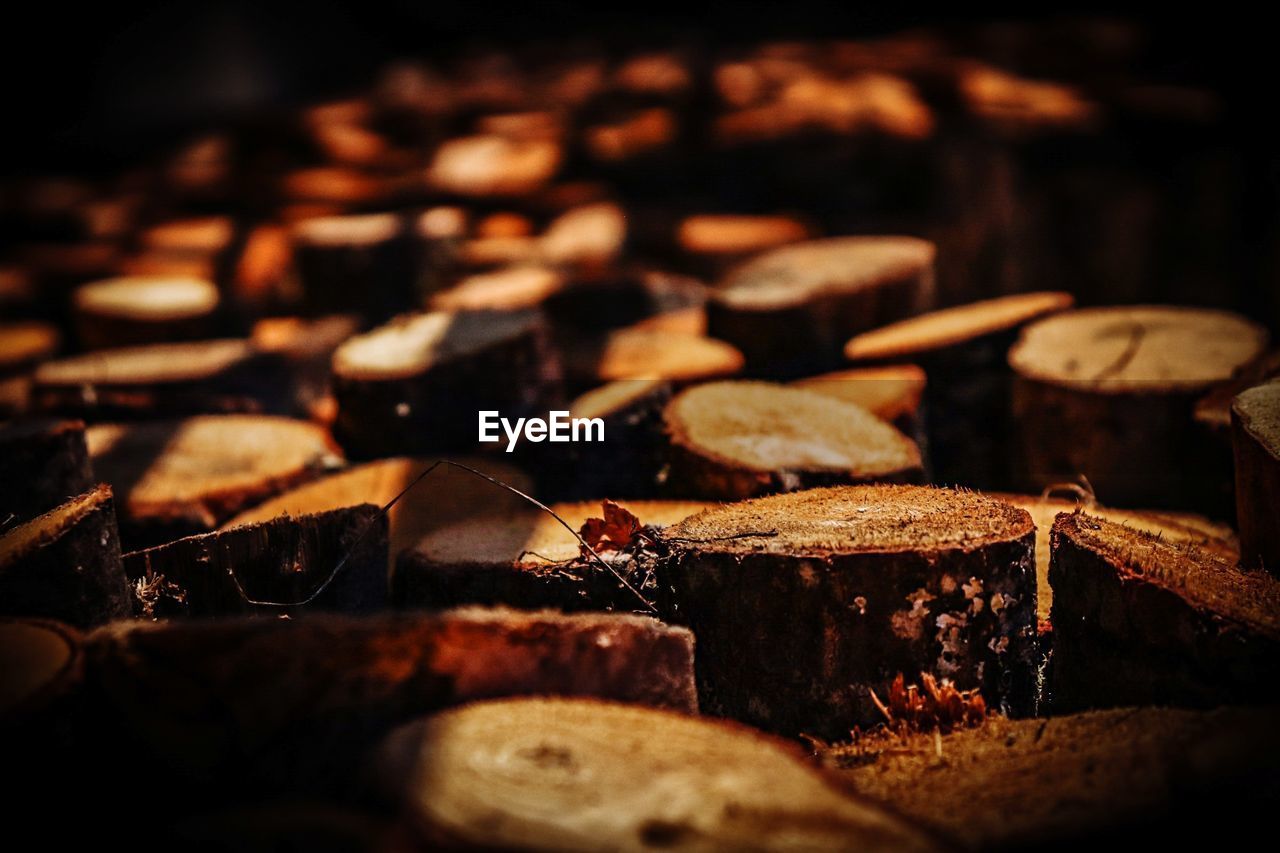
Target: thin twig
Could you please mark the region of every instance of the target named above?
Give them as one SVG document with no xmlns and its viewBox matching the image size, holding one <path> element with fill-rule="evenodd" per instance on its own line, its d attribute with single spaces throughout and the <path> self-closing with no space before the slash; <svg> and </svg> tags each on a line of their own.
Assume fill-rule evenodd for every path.
<svg viewBox="0 0 1280 853">
<path fill-rule="evenodd" d="M 287 608 L 305 606 L 322 594 L 340 574 L 349 559 L 368 534 L 389 511 L 410 491 L 441 465 L 448 465 L 468 472 L 517 495 L 552 516 L 574 536 L 599 565 L 614 575 L 619 584 L 636 596 L 642 603 L 647 611 L 656 613 L 656 608 L 612 566 L 601 558 L 594 548 L 583 539 L 581 535 L 552 509 L 532 496 L 511 485 L 467 465 L 446 459 L 437 459 L 419 474 L 398 494 L 392 499 L 364 529 L 324 581 L 307 597 L 295 602 L 284 602 L 253 599 L 247 594 L 235 573 L 234 567 L 230 568 L 229 573 L 239 593 L 246 603 L 255 606 Z"/>
</svg>

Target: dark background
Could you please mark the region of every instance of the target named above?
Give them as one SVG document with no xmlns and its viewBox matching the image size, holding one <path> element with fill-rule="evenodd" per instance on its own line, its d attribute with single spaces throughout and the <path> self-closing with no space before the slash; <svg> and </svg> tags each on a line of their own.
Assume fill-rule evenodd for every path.
<svg viewBox="0 0 1280 853">
<path fill-rule="evenodd" d="M 367 82 L 382 63 L 395 57 L 444 55 L 469 47 L 571 37 L 616 44 L 729 43 L 741 40 L 798 36 L 861 36 L 920 26 L 958 28 L 998 20 L 1053 20 L 1085 15 L 1103 15 L 1137 21 L 1148 34 L 1143 69 L 1151 78 L 1211 86 L 1229 100 L 1232 116 L 1249 124 L 1241 139 L 1254 144 L 1270 122 L 1271 28 L 1220 5 L 1150 9 L 1134 4 L 1080 4 L 1046 13 L 1033 4 L 990 3 L 938 4 L 837 2 L 833 0 L 666 5 L 625 0 L 581 4 L 567 0 L 465 0 L 455 3 L 376 0 L 354 3 L 269 4 L 232 0 L 220 4 L 127 2 L 95 4 L 38 3 L 7 11 L 0 61 L 6 92 L 6 171 L 17 174 L 82 166 L 135 153 L 157 139 L 226 119 L 342 93 Z"/>
</svg>

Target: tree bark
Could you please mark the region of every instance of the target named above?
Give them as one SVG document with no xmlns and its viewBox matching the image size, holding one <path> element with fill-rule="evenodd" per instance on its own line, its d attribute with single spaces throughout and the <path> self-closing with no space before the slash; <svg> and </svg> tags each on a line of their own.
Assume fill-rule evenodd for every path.
<svg viewBox="0 0 1280 853">
<path fill-rule="evenodd" d="M 1248 569 L 1261 568 L 1280 578 L 1280 428 L 1280 384 L 1271 384 L 1244 391 L 1231 407 L 1231 424 L 1235 466 L 1235 493 L 1242 565 Z"/>
<path fill-rule="evenodd" d="M 485 698 L 524 695 L 592 696 L 689 711 L 695 707 L 692 667 L 693 637 L 686 631 L 643 618 L 615 615 L 578 615 L 467 609 L 436 615 L 379 616 L 360 619 L 313 615 L 291 620 L 258 618 L 112 626 L 90 635 L 86 648 L 85 750 L 124 749 L 135 766 L 152 767 L 201 791 L 207 784 L 216 797 L 232 783 L 237 796 L 256 791 L 350 791 L 365 749 L 395 725 L 445 707 Z M 115 732 L 114 738 L 98 738 L 97 732 Z"/>
<path fill-rule="evenodd" d="M 192 537 L 124 555 L 124 570 L 136 587 L 140 615 L 149 617 L 214 616 L 253 612 L 287 614 L 306 609 L 363 612 L 385 607 L 387 596 L 387 520 L 373 504 L 362 504 L 315 514 L 289 516 Z M 312 601 L 294 607 L 278 606 L 311 598 L 330 578 L 332 583 Z M 255 605 L 252 601 L 274 602 L 278 605 Z"/>
<path fill-rule="evenodd" d="M 5 484 L 0 491 L 0 521 L 9 518 L 28 519 L 52 509 L 74 496 L 91 490 L 94 484 L 82 422 L 40 419 L 23 423 L 11 423 L 0 426 L 0 483 Z"/>
<path fill-rule="evenodd" d="M 77 627 L 89 627 L 131 614 L 130 595 L 121 562 L 120 547 L 111 488 L 103 485 L 9 531 L 0 538 L 0 615 L 53 618 Z"/>
<path fill-rule="evenodd" d="M 1049 578 L 1053 587 L 1054 661 L 1052 706 L 1055 711 L 1143 704 L 1207 707 L 1222 703 L 1275 702 L 1280 693 L 1280 582 L 1262 572 L 1244 572 L 1213 554 L 1080 513 L 1059 515 L 1053 527 Z"/>
<path fill-rule="evenodd" d="M 663 532 L 671 554 L 658 565 L 659 590 L 670 595 L 663 608 L 669 617 L 691 626 L 698 639 L 697 669 L 703 712 L 733 717 L 772 731 L 842 738 L 855 726 L 871 726 L 883 720 L 871 693 L 883 697 L 896 674 L 928 673 L 954 681 L 961 689 L 980 688 L 989 705 L 1018 716 L 1035 710 L 1036 596 L 1033 525 L 1025 511 L 973 494 L 910 486 L 836 487 L 764 498 L 707 511 Z"/>
</svg>

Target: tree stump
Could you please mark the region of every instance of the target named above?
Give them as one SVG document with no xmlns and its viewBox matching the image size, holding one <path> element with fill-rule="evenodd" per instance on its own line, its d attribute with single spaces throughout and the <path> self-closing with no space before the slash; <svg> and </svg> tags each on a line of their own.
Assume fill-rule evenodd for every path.
<svg viewBox="0 0 1280 853">
<path fill-rule="evenodd" d="M 863 801 L 812 766 L 795 746 L 743 727 L 633 706 L 580 699 L 514 699 L 481 703 L 443 713 L 395 730 L 378 751 L 379 784 L 405 811 L 413 836 L 431 846 L 510 849 L 650 849 L 698 844 L 711 849 L 855 849 L 871 851 L 931 851 L 940 845 L 928 834 L 869 801 Z"/>
<path fill-rule="evenodd" d="M 1214 385 L 1261 356 L 1266 346 L 1266 332 L 1254 323 L 1228 313 L 1199 309 L 1138 306 L 1074 310 L 1029 325 L 1008 355 L 1015 374 L 1014 405 L 1022 478 L 1032 491 L 1085 476 L 1100 499 L 1108 504 L 1194 509 L 1222 516 L 1231 476 L 1225 449 L 1216 447 L 1195 427 L 1192 412 L 1196 400 Z"/>
<path fill-rule="evenodd" d="M 914 443 L 892 426 L 857 405 L 807 391 L 759 382 L 720 382 L 696 386 L 679 393 L 664 409 L 664 422 L 669 444 L 670 471 L 665 488 L 669 495 L 717 500 L 734 500 L 770 493 L 841 483 L 912 482 L 922 477 L 920 452 Z"/>
<path fill-rule="evenodd" d="M 989 705 L 1018 716 L 1035 710 L 1036 618 L 1035 529 L 1028 514 L 1005 503 L 970 493 L 913 486 L 857 486 L 828 488 L 762 498 L 709 510 L 663 531 L 670 555 L 658 565 L 659 590 L 670 596 L 665 608 L 671 617 L 690 626 L 697 637 L 699 694 L 703 711 L 792 735 L 845 736 L 853 726 L 869 726 L 884 720 L 872 694 L 883 697 L 898 673 L 927 673 L 951 680 L 961 689 L 980 688 Z"/>
</svg>

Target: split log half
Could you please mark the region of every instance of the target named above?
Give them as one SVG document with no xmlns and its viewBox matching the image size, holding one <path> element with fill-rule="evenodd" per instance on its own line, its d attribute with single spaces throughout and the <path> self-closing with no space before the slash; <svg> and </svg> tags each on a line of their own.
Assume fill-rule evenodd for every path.
<svg viewBox="0 0 1280 853">
<path fill-rule="evenodd" d="M 547 412 L 559 394 L 559 364 L 547 341 L 545 326 L 533 312 L 432 312 L 402 317 L 369 333 L 350 339 L 336 351 L 333 359 L 334 391 L 338 406 L 335 435 L 351 457 L 366 458 L 435 450 L 470 448 L 477 444 L 477 412 L 494 410 L 511 419 Z"/>
<path fill-rule="evenodd" d="M 366 612 L 384 607 L 387 600 L 387 522 L 379 507 L 367 503 L 313 514 L 287 516 L 190 537 L 124 555 L 124 570 L 134 588 L 138 613 L 144 617 L 215 616 L 243 613 L 289 614 L 302 609 Z M 298 601 L 298 607 L 283 606 Z"/>
<path fill-rule="evenodd" d="M 1261 571 L 1244 571 L 1214 554 L 1191 545 L 1168 542 L 1150 534 L 1079 512 L 1059 515 L 1053 527 L 1050 579 L 1054 591 L 1052 619 L 1054 625 L 1053 702 L 1055 711 L 1137 704 L 1164 704 L 1205 707 L 1228 702 L 1273 702 L 1280 698 L 1280 581 Z"/>
<path fill-rule="evenodd" d="M 388 577 L 394 567 L 396 556 L 431 531 L 462 520 L 489 513 L 502 513 L 529 508 L 528 501 L 471 473 L 443 464 L 394 505 L 388 513 L 389 524 Z M 365 503 L 383 507 L 403 492 L 434 460 L 409 458 L 391 458 L 357 465 L 289 490 L 237 515 L 225 524 L 223 529 L 264 522 L 283 516 L 295 516 L 326 512 Z M 485 473 L 525 493 L 534 492 L 533 482 L 524 471 L 498 461 L 462 456 L 454 460 Z"/>
<path fill-rule="evenodd" d="M 876 367 L 856 368 L 830 372 L 792 381 L 791 386 L 843 400 L 863 407 L 882 419 L 892 423 L 903 433 L 924 446 L 924 419 L 921 407 L 926 385 L 926 375 L 923 369 L 913 364 L 895 364 Z"/>
<path fill-rule="evenodd" d="M 989 493 L 990 497 L 998 498 L 1027 511 L 1036 525 L 1037 615 L 1043 629 L 1049 626 L 1053 593 L 1049 578 L 1051 555 L 1051 531 L 1057 515 L 1083 509 L 1088 514 L 1155 535 L 1165 541 L 1192 545 L 1231 563 L 1238 561 L 1239 544 L 1235 533 L 1229 526 L 1195 514 L 1166 511 L 1120 509 L 1055 497 L 999 493 Z"/>
<path fill-rule="evenodd" d="M 904 360 L 919 363 L 929 376 L 925 394 L 927 441 L 933 481 L 985 489 L 1008 487 L 1013 477 L 1008 462 L 1012 428 L 1010 395 L 1012 376 L 1007 360 L 1007 352 L 1021 326 L 1042 316 L 1069 309 L 1074 302 L 1070 294 L 1055 291 L 1012 295 L 944 309 L 894 323 L 853 337 L 845 344 L 845 358 L 858 363 L 878 363 Z"/>
<path fill-rule="evenodd" d="M 648 611 L 644 601 L 655 598 L 651 568 L 628 552 L 596 549 L 611 571 L 581 553 L 579 540 L 552 515 L 527 511 L 513 514 L 481 516 L 432 531 L 399 556 L 393 580 L 393 597 L 398 605 L 438 609 L 468 604 L 503 605 L 527 609 L 551 607 L 567 611 L 596 610 Z M 691 501 L 625 501 L 620 504 L 646 525 L 660 530 L 707 508 L 706 504 Z M 601 503 L 552 504 L 551 509 L 574 530 L 579 530 L 587 519 L 601 516 Z M 636 592 L 621 584 L 620 575 Z"/>
<path fill-rule="evenodd" d="M 925 851 L 939 848 L 934 838 L 883 808 L 855 796 L 812 765 L 795 746 L 744 727 L 650 709 L 582 699 L 511 699 L 473 704 L 395 730 L 378 751 L 378 782 L 403 807 L 412 830 L 425 844 L 468 849 L 541 850 L 545 849 L 624 850 L 700 847 L 708 849 L 854 849 L 872 851 Z"/>
<path fill-rule="evenodd" d="M 883 720 L 871 691 L 882 697 L 897 674 L 923 672 L 951 680 L 961 689 L 980 688 L 989 705 L 1020 716 L 1035 710 L 1036 616 L 1035 531 L 1030 515 L 1008 504 L 971 493 L 915 486 L 857 486 L 817 489 L 712 508 L 664 531 L 670 554 L 658 567 L 659 591 L 670 596 L 663 611 L 693 629 L 698 639 L 697 669 L 702 710 L 792 735 L 845 736 L 853 726 L 869 726 Z"/>
<path fill-rule="evenodd" d="M 759 382 L 719 382 L 695 386 L 680 393 L 665 407 L 664 422 L 669 444 L 670 473 L 667 482 L 668 494 L 719 500 L 734 500 L 770 493 L 843 483 L 914 482 L 922 478 L 920 449 L 897 429 L 859 406 L 805 390 Z"/>
<path fill-rule="evenodd" d="M 51 618 L 79 627 L 88 627 L 131 614 L 129 589 L 121 564 L 121 552 L 110 486 L 101 485 L 0 535 L 0 611 L 3 615 Z"/>
<path fill-rule="evenodd" d="M 210 530 L 240 511 L 315 477 L 339 461 L 324 429 L 305 422 L 266 416 L 227 415 L 135 424 L 106 424 L 89 427 L 86 437 L 95 474 L 113 486 L 119 497 L 119 512 L 123 539 L 135 549 Z"/>
<path fill-rule="evenodd" d="M 853 335 L 917 313 L 931 306 L 934 287 L 933 270 L 935 249 L 932 243 L 912 237 L 845 237 L 799 243 L 768 252 L 731 271 L 713 293 L 708 308 L 710 334 L 728 341 L 743 351 L 751 368 L 775 374 L 792 374 L 832 368 L 839 363 L 842 345 Z"/>
</svg>

